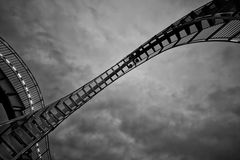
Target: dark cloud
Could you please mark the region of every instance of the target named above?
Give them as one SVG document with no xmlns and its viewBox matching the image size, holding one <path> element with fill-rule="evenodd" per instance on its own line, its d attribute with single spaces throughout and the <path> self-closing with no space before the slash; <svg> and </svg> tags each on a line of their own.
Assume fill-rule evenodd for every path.
<svg viewBox="0 0 240 160">
<path fill-rule="evenodd" d="M 226 89 L 227 90 L 218 90 L 213 93 L 209 95 L 209 100 L 210 104 L 209 107 L 216 111 L 221 113 L 222 114 L 227 114 L 229 113 L 234 115 L 238 117 L 239 119 L 240 113 L 240 101 L 238 97 L 240 96 L 240 87 L 238 86 L 235 87 Z"/>
<path fill-rule="evenodd" d="M 122 121 L 121 119 L 112 115 L 110 108 L 126 108 L 123 106 L 132 104 L 128 100 L 124 101 L 120 99 L 113 99 L 115 100 L 101 101 L 96 104 L 89 106 L 90 110 L 84 110 L 77 116 L 73 116 L 69 121 L 62 125 L 58 128 L 58 132 L 55 132 L 51 139 L 54 148 L 52 149 L 55 156 L 60 159 L 83 159 L 81 158 L 92 160 L 99 158 L 104 159 L 138 159 L 139 155 L 135 151 L 136 144 L 134 144 L 134 139 L 123 132 L 122 132 L 120 128 Z M 101 108 L 97 107 L 101 105 Z"/>
<path fill-rule="evenodd" d="M 228 75 L 229 81 L 232 80 L 236 81 L 234 82 L 232 82 L 234 86 L 235 83 L 239 84 L 240 78 L 240 73 L 238 72 L 240 68 L 239 62 L 240 60 L 239 48 L 240 49 L 238 45 L 230 45 L 228 46 L 222 50 L 219 54 L 220 59 L 220 63 L 221 67 L 218 69 L 224 73 Z"/>
<path fill-rule="evenodd" d="M 125 96 L 118 92 L 111 91 L 105 96 L 109 98 L 99 98 L 97 103 L 91 104 L 84 108 L 78 116 L 72 116 L 72 118 L 68 123 L 64 124 L 54 132 L 54 136 L 51 137 L 52 143 L 55 147 L 52 149 L 55 156 L 61 158 L 61 153 L 68 159 L 80 159 L 83 157 L 87 159 L 93 159 L 99 157 L 108 159 L 110 157 L 118 159 L 147 159 L 151 160 L 158 159 L 164 159 L 169 160 L 174 159 L 179 160 L 183 159 L 196 160 L 204 159 L 209 160 L 222 160 L 226 159 L 235 160 L 239 159 L 238 151 L 240 146 L 239 143 L 240 138 L 238 134 L 240 130 L 238 126 L 240 119 L 227 113 L 236 114 L 232 109 L 240 105 L 236 101 L 239 94 L 239 87 L 234 88 L 230 88 L 225 91 L 218 90 L 207 96 L 206 102 L 207 108 L 202 104 L 194 105 L 195 109 L 191 108 L 191 114 L 189 115 L 180 110 L 174 110 L 166 112 L 155 107 L 146 107 L 144 111 L 139 110 L 138 104 L 130 97 Z M 232 103 L 236 104 L 232 107 L 221 109 L 225 104 L 231 105 Z M 67 150 L 69 154 L 65 154 L 65 147 L 70 150 Z M 117 150 L 116 154 L 111 154 L 113 150 Z M 84 154 L 73 154 L 77 152 L 84 152 Z M 140 104 L 143 102 L 138 100 Z"/>
</svg>

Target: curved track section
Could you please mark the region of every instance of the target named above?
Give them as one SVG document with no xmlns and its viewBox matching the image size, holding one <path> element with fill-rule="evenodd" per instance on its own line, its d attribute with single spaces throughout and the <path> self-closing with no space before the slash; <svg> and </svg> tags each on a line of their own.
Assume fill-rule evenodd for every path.
<svg viewBox="0 0 240 160">
<path fill-rule="evenodd" d="M 38 86 L 33 76 L 25 64 L 17 54 L 10 46 L 7 42 L 0 38 L 0 92 L 1 96 L 0 100 L 2 107 L 5 111 L 6 116 L 8 120 L 7 123 L 1 121 L 0 135 L 5 134 L 9 130 L 17 124 L 10 122 L 15 122 L 15 120 L 19 120 L 29 114 L 44 107 L 45 106 Z M 39 159 L 42 157 L 47 157 L 44 159 L 51 159 L 49 150 L 48 141 L 48 137 L 44 137 L 39 143 L 37 143 L 33 146 L 25 153 L 20 156 L 19 159 Z M 1 117 L 4 116 L 2 111 L 1 113 Z"/>
<path fill-rule="evenodd" d="M 39 110 L 34 113 L 27 116 L 27 119 L 20 122 L 15 130 L 6 132 L 6 134 L 1 135 L 0 144 L 0 149 L 2 149 L 0 155 L 6 157 L 6 159 L 15 159 L 44 137 L 61 123 L 65 119 L 97 94 L 119 78 L 133 69 L 159 54 L 172 48 L 183 45 L 204 42 L 223 42 L 240 43 L 240 9 L 239 0 L 215 0 L 191 12 L 156 35 L 154 36 L 145 43 L 132 52 L 109 69 L 72 93 L 49 105 L 45 108 Z M 21 130 L 21 135 L 18 133 L 18 139 L 12 136 L 11 137 L 11 132 L 16 132 L 16 130 Z M 11 145 L 13 140 L 19 145 L 16 147 Z M 5 137 L 10 137 L 8 142 L 1 140 Z M 24 142 L 28 145 L 24 145 L 20 142 Z"/>
</svg>

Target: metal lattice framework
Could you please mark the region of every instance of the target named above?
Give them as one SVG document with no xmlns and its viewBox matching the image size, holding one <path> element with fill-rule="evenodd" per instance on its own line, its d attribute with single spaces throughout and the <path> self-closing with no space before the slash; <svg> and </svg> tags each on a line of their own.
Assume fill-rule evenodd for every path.
<svg viewBox="0 0 240 160">
<path fill-rule="evenodd" d="M 8 120 L 9 121 L 1 122 L 0 134 L 3 134 L 8 127 L 12 127 L 15 125 L 10 122 L 16 122 L 16 120 L 20 120 L 29 114 L 33 113 L 34 111 L 45 107 L 43 99 L 39 88 L 35 79 L 30 71 L 22 60 L 9 44 L 0 37 L 0 88 L 1 90 L 0 101 L 5 109 Z M 40 157 L 44 157 L 44 159 L 49 160 L 51 159 L 49 148 L 48 136 L 47 136 L 34 145 L 26 152 L 19 157 L 19 159 L 39 159 Z M 0 152 L 2 150 L 0 147 Z M 3 116 L 3 113 L 0 114 Z"/>
<path fill-rule="evenodd" d="M 39 141 L 41 140 L 59 125 L 64 120 L 106 87 L 128 72 L 152 58 L 161 53 L 172 48 L 193 43 L 208 42 L 225 42 L 240 43 L 240 4 L 239 0 L 214 0 L 191 12 L 162 31 L 154 36 L 145 43 L 132 52 L 109 69 L 78 89 L 44 108 L 38 110 L 31 114 L 29 114 L 23 119 L 12 124 L 1 134 L 0 141 L 0 157 L 6 159 L 16 159 Z"/>
</svg>

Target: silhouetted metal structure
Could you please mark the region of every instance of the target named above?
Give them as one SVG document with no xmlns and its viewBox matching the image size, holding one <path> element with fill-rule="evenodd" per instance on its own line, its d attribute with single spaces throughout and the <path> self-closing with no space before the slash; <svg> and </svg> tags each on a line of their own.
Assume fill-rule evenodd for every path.
<svg viewBox="0 0 240 160">
<path fill-rule="evenodd" d="M 19 121 L 21 124 L 21 119 L 39 109 L 45 107 L 43 99 L 36 81 L 30 71 L 25 64 L 17 54 L 10 46 L 7 42 L 0 38 L 0 98 L 1 110 L 0 114 L 1 118 L 0 127 L 1 141 L 11 141 L 12 144 L 5 143 L 9 149 L 11 146 L 18 147 L 20 146 L 13 141 L 15 140 L 8 139 L 11 137 L 5 137 L 4 134 L 18 134 L 17 129 L 15 132 L 11 132 L 13 128 L 19 124 Z M 47 160 L 51 160 L 49 149 L 48 140 L 47 136 L 41 140 L 37 143 L 29 148 L 25 153 L 20 155 L 19 159 L 39 159 L 42 157 Z M 4 153 L 4 143 L 1 143 L 0 152 L 2 156 L 0 158 L 7 158 L 3 155 Z M 24 143 L 25 146 L 29 144 Z"/>
<path fill-rule="evenodd" d="M 52 131 L 65 119 L 82 106 L 97 94 L 109 85 L 128 72 L 157 55 L 172 48 L 192 43 L 207 42 L 225 42 L 240 43 L 240 5 L 239 0 L 214 0 L 191 12 L 162 31 L 154 36 L 146 42 L 121 60 L 109 69 L 98 76 L 83 86 L 73 92 L 58 100 L 44 108 L 39 107 L 39 109 L 33 112 L 26 112 L 21 119 L 12 121 L 2 126 L 5 130 L 1 131 L 0 144 L 0 157 L 3 159 L 15 159 L 27 152 L 40 141 Z M 12 105 L 13 111 L 16 114 L 21 114 Z M 8 53 L 1 51 L 2 57 L 6 57 Z M 23 103 L 25 99 L 18 95 Z M 37 86 L 32 76 L 33 85 Z M 5 47 L 10 47 L 2 42 Z M 1 70 L 6 69 L 1 66 Z M 38 87 L 35 89 L 39 91 Z M 16 90 L 15 94 L 19 92 Z M 29 108 L 29 106 L 24 108 Z"/>
</svg>

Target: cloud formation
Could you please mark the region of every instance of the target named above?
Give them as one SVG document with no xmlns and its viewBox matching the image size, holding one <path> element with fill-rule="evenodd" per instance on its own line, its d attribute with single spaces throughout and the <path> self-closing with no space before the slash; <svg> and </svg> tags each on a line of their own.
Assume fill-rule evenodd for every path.
<svg viewBox="0 0 240 160">
<path fill-rule="evenodd" d="M 210 44 L 198 44 L 180 47 L 169 51 L 154 59 L 128 74 L 113 84 L 61 124 L 50 136 L 50 144 L 53 157 L 57 160 L 75 160 L 80 159 L 93 160 L 97 159 L 150 160 L 160 159 L 165 160 L 236 160 L 240 159 L 238 152 L 240 148 L 239 124 L 240 104 L 239 98 L 240 92 L 240 76 L 239 72 L 240 66 L 239 45 L 216 43 Z M 66 1 L 60 0 L 44 1 L 30 0 L 15 0 L 8 2 L 0 1 L 0 33 L 16 50 L 28 65 L 38 81 L 44 97 L 48 103 L 70 92 L 105 70 L 149 38 L 189 12 L 193 9 L 207 2 L 206 0 L 196 2 L 183 0 L 179 1 L 139 0 L 124 1 L 114 0 L 72 0 Z"/>
</svg>

